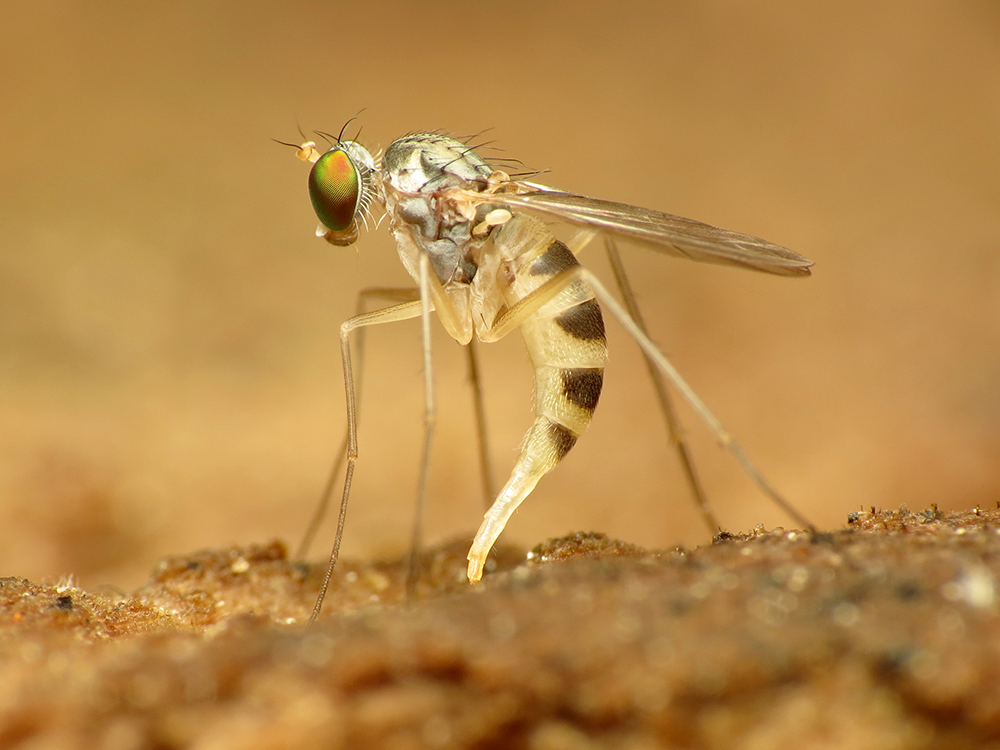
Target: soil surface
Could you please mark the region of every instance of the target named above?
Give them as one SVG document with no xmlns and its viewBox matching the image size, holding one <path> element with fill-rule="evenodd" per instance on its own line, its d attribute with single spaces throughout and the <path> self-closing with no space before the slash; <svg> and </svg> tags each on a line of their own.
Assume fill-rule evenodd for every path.
<svg viewBox="0 0 1000 750">
<path fill-rule="evenodd" d="M 338 748 L 730 748 L 950 748 L 1000 746 L 1000 624 L 996 583 L 1000 574 L 1000 510 L 943 511 L 853 513 L 845 529 L 828 533 L 759 529 L 747 534 L 722 534 L 704 548 L 651 551 L 595 534 L 577 534 L 548 542 L 527 553 L 501 546 L 480 586 L 464 582 L 466 542 L 448 544 L 424 554 L 417 597 L 404 601 L 406 560 L 340 564 L 319 621 L 306 628 L 324 567 L 292 561 L 281 542 L 165 558 L 148 582 L 130 596 L 83 591 L 70 584 L 45 587 L 20 578 L 0 579 L 0 745 L 55 748 Z"/>
</svg>

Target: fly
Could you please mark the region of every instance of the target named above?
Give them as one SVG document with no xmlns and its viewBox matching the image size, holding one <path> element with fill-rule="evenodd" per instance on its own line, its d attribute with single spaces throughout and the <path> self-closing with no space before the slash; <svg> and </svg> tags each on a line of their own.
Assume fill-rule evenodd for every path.
<svg viewBox="0 0 1000 750">
<path fill-rule="evenodd" d="M 340 335 L 347 399 L 346 471 L 337 532 L 325 581 L 310 622 L 318 615 L 337 560 L 357 456 L 357 411 L 350 334 L 365 327 L 419 317 L 422 321 L 426 408 L 424 439 L 408 589 L 415 587 L 420 511 L 423 506 L 436 413 L 430 340 L 430 314 L 433 310 L 449 335 L 462 345 L 493 342 L 519 328 L 534 371 L 534 417 L 508 481 L 493 500 L 469 550 L 468 579 L 480 581 L 488 555 L 513 512 L 571 449 L 587 427 L 600 397 L 607 351 L 602 308 L 610 312 L 637 342 L 646 358 L 666 421 L 694 496 L 713 534 L 719 527 L 711 513 L 663 381 L 664 376 L 699 415 L 760 488 L 796 522 L 810 529 L 812 525 L 776 492 L 740 446 L 648 337 L 613 241 L 630 240 L 671 255 L 787 276 L 809 276 L 812 262 L 793 251 L 760 238 L 649 209 L 568 193 L 518 178 L 492 166 L 468 144 L 439 132 L 413 133 L 391 143 L 380 160 L 356 141 L 342 140 L 343 131 L 322 154 L 313 142 L 294 145 L 301 160 L 310 162 L 309 193 L 320 223 L 316 233 L 337 246 L 356 242 L 360 224 L 369 224 L 373 204 L 382 206 L 401 261 L 418 286 L 407 290 L 369 289 L 361 297 L 383 297 L 395 304 L 359 313 L 341 325 Z M 575 256 L 593 234 L 602 233 L 624 303 L 619 303 Z M 568 223 L 583 230 L 569 246 L 554 237 L 546 220 Z"/>
</svg>

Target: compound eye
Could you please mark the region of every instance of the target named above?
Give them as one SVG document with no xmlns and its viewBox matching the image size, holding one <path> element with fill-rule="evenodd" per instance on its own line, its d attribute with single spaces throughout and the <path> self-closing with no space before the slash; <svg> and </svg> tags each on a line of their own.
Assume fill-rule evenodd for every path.
<svg viewBox="0 0 1000 750">
<path fill-rule="evenodd" d="M 355 219 L 361 195 L 361 181 L 358 169 L 345 151 L 337 148 L 323 154 L 312 167 L 308 182 L 310 196 L 315 212 L 324 226 L 337 232 L 347 230 Z"/>
</svg>

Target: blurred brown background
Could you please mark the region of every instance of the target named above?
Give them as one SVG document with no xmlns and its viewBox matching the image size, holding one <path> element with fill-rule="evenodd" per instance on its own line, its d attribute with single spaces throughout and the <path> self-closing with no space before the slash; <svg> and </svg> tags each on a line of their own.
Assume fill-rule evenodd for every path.
<svg viewBox="0 0 1000 750">
<path fill-rule="evenodd" d="M 993 505 L 1000 482 L 1000 12 L 989 0 L 837 2 L 409 3 L 74 3 L 7 4 L 0 33 L 0 574 L 53 579 L 72 572 L 85 585 L 135 586 L 163 554 L 301 534 L 345 425 L 336 331 L 362 286 L 408 283 L 385 229 L 346 250 L 315 240 L 304 165 L 269 139 L 298 140 L 297 127 L 335 131 L 361 108 L 362 141 L 375 149 L 412 130 L 439 128 L 458 134 L 481 132 L 563 189 L 667 210 L 773 239 L 816 261 L 812 279 L 792 280 L 678 261 L 633 248 L 626 256 L 655 338 L 775 483 L 822 527 L 837 527 L 858 506 Z M 572 529 L 596 529 L 648 546 L 707 541 L 665 440 L 635 346 L 614 326 L 605 398 L 587 436 L 514 518 L 505 537 L 528 545 Z M 344 554 L 369 556 L 403 549 L 411 520 L 423 404 L 417 323 L 375 330 L 370 342 L 359 465 Z M 464 357 L 438 326 L 435 340 L 441 415 L 426 529 L 432 541 L 475 531 L 481 512 Z M 530 416 L 530 375 L 518 338 L 482 350 L 496 473 L 505 479 Z M 786 523 L 687 412 L 698 463 L 722 521 L 731 529 Z M 313 554 L 323 555 L 333 534 L 328 526 Z"/>
</svg>

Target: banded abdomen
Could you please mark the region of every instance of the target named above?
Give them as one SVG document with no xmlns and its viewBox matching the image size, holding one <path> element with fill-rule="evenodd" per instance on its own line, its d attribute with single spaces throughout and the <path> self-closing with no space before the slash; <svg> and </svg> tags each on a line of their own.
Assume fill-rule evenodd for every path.
<svg viewBox="0 0 1000 750">
<path fill-rule="evenodd" d="M 533 489 L 539 480 L 565 456 L 588 425 L 599 399 L 607 353 L 603 316 L 593 292 L 583 281 L 571 280 L 519 326 L 534 370 L 534 395 L 535 419 L 522 444 L 521 451 L 509 480 L 486 515 L 470 551 L 469 578 L 478 581 L 487 556 L 511 514 Z M 493 233 L 494 249 L 501 258 L 496 280 L 507 308 L 512 307 L 561 273 L 579 264 L 567 246 L 555 239 L 543 222 L 517 214 Z"/>
</svg>

